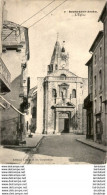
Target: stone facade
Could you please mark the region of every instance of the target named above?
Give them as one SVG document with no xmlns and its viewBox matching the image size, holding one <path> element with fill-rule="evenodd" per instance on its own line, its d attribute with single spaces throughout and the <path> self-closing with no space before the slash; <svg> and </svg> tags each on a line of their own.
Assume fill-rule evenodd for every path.
<svg viewBox="0 0 107 195">
<path fill-rule="evenodd" d="M 2 122 L 1 124 L 2 116 L 2 111 L 6 108 L 4 104 L 3 103 L 1 94 L 2 95 L 4 96 L 6 93 L 10 92 L 10 85 L 11 75 L 7 67 L 7 64 L 5 64 L 2 58 L 2 35 L 1 37 L 2 33 L 3 26 L 4 16 L 4 11 L 5 1 L 1 0 L 0 1 L 0 145 L 1 143 L 1 130 Z"/>
<path fill-rule="evenodd" d="M 3 105 L 5 106 L 5 109 L 2 110 L 1 128 L 1 136 L 2 144 L 12 144 L 18 143 L 17 140 L 20 140 L 25 137 L 26 133 L 25 129 L 25 116 L 16 111 L 21 109 L 20 108 L 20 103 L 21 103 L 19 95 L 21 90 L 20 82 L 21 76 L 21 75 L 19 76 L 11 82 L 11 92 L 5 95 L 5 100 L 7 100 L 10 102 L 8 103 L 5 101 L 3 101 Z M 15 110 L 12 106 L 13 106 L 17 109 L 17 110 Z M 23 130 L 23 135 L 22 133 Z M 13 105 L 11 106 L 9 105 Z"/>
<path fill-rule="evenodd" d="M 102 79 L 103 85 L 102 97 L 103 109 L 103 130 L 102 141 L 104 145 L 107 145 L 107 1 L 106 3 L 99 18 L 99 22 L 100 20 L 103 24 L 104 38 L 103 37 L 104 41 L 104 61 L 102 66 L 103 72 L 103 81 Z"/>
<path fill-rule="evenodd" d="M 28 100 L 28 96 L 30 84 L 30 80 L 28 76 L 28 71 L 27 62 L 29 59 L 29 44 L 28 29 L 17 24 L 6 20 L 6 21 L 3 22 L 2 39 L 2 58 L 9 68 L 10 71 L 13 75 L 16 72 L 18 76 L 12 81 L 11 86 L 11 92 L 7 94 L 3 100 L 3 105 L 6 105 L 6 109 L 2 110 L 2 115 L 1 124 L 2 136 L 1 134 L 2 140 L 2 144 L 13 144 L 17 143 L 25 138 L 27 127 L 27 120 Z M 15 71 L 12 70 L 14 69 Z"/>
<path fill-rule="evenodd" d="M 12 72 L 12 74 L 19 76 L 21 73 L 21 86 L 23 89 L 21 93 L 20 92 L 20 97 L 22 97 L 22 98 L 27 96 L 27 92 L 28 72 L 27 62 L 29 59 L 29 44 L 28 29 L 15 23 L 5 20 L 3 24 L 2 37 L 2 49 L 3 53 L 2 54 L 2 58 L 9 68 L 9 71 Z M 15 70 L 13 73 L 13 67 Z"/>
<path fill-rule="evenodd" d="M 101 143 L 105 145 L 107 144 L 107 3 L 106 3 L 99 19 L 99 21 L 102 21 L 104 25 L 103 31 L 100 31 L 96 37 L 89 51 L 92 53 L 92 57 L 87 64 L 88 65 L 88 69 L 89 77 L 88 75 L 89 87 L 88 96 L 85 100 L 84 102 L 84 106 L 87 110 L 87 120 L 89 124 L 89 128 L 87 125 L 87 138 L 93 138 L 95 142 Z M 91 117 L 92 118 L 88 119 L 88 114 L 91 113 Z M 90 76 L 92 72 L 92 81 L 91 83 Z M 91 93 L 91 97 L 90 94 L 90 87 L 92 86 Z M 88 98 L 92 97 L 92 99 L 91 100 Z M 90 104 L 92 106 L 89 108 Z M 88 103 L 87 101 L 88 99 Z"/>
<path fill-rule="evenodd" d="M 45 133 L 49 134 L 60 133 L 65 133 L 74 132 L 79 133 L 79 132 L 84 134 L 86 129 L 86 112 L 83 108 L 83 102 L 85 97 L 87 96 L 88 80 L 80 77 L 69 71 L 69 57 L 68 53 L 66 53 L 64 46 L 64 44 L 61 48 L 59 41 L 56 41 L 50 64 L 48 66 L 47 76 L 44 78 L 38 78 L 37 89 L 37 108 L 36 106 L 37 112 L 37 116 L 36 114 L 37 120 L 37 126 L 36 133 Z"/>
<path fill-rule="evenodd" d="M 93 58 L 92 56 L 86 64 L 87 67 L 88 65 L 88 96 L 85 98 L 84 103 L 84 107 L 87 111 L 87 125 L 86 138 L 91 138 L 93 139 L 94 132 L 93 131 Z"/>
<path fill-rule="evenodd" d="M 87 119 L 89 126 L 87 126 L 87 138 L 92 138 L 97 142 L 102 142 L 103 140 L 103 134 L 102 132 L 104 123 L 103 122 L 103 115 L 104 109 L 103 98 L 104 84 L 103 86 L 104 80 L 104 70 L 103 66 L 104 62 L 104 40 L 103 31 L 100 31 L 96 37 L 96 38 L 91 47 L 89 51 L 92 52 L 92 57 L 90 63 L 86 63 L 88 64 L 88 72 L 89 78 L 88 76 L 89 84 L 89 94 L 87 98 L 91 98 L 91 97 L 93 98 L 89 100 L 91 101 L 87 103 L 86 104 L 87 100 L 86 98 L 84 103 L 85 103 L 87 111 Z M 92 71 L 92 89 L 90 89 L 91 85 L 91 82 L 90 77 Z M 90 106 L 91 104 L 91 108 Z"/>
<path fill-rule="evenodd" d="M 104 63 L 104 57 L 103 59 L 104 54 L 103 33 L 104 32 L 100 31 L 97 36 L 95 41 L 92 46 L 90 50 L 91 51 L 93 52 L 93 114 L 94 118 L 93 122 L 94 132 L 94 140 L 97 141 L 101 139 L 100 134 L 101 132 L 102 134 L 102 128 L 103 114 L 102 114 L 104 107 L 103 109 L 102 98 L 102 91 L 104 90 L 103 87 L 103 74 L 104 72 L 102 64 Z"/>
</svg>

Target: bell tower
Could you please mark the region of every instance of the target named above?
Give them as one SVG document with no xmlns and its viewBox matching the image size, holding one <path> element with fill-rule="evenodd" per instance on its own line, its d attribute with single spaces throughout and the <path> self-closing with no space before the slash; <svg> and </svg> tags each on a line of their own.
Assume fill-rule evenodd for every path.
<svg viewBox="0 0 107 195">
<path fill-rule="evenodd" d="M 65 69 L 69 70 L 69 55 L 70 54 L 66 53 L 65 48 L 65 42 L 64 40 L 61 48 L 59 41 L 58 42 L 58 37 L 57 35 L 57 40 L 54 47 L 53 53 L 51 59 L 50 65 L 48 65 L 48 74 L 52 73 L 53 72 L 61 69 Z"/>
<path fill-rule="evenodd" d="M 63 41 L 63 45 L 61 49 L 61 57 L 59 67 L 59 69 L 68 69 L 69 71 L 69 63 L 68 58 L 69 60 L 69 55 L 70 54 L 66 53 L 65 48 L 65 41 Z"/>
</svg>

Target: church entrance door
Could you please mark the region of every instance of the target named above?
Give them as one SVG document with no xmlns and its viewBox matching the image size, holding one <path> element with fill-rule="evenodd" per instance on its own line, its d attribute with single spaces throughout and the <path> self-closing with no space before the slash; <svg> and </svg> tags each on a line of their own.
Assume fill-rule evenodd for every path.
<svg viewBox="0 0 107 195">
<path fill-rule="evenodd" d="M 69 133 L 69 119 L 64 119 L 64 131 L 61 133 Z"/>
<path fill-rule="evenodd" d="M 69 125 L 70 127 L 69 122 L 69 114 L 67 113 L 60 113 L 59 118 L 59 132 L 62 133 L 69 133 Z"/>
</svg>

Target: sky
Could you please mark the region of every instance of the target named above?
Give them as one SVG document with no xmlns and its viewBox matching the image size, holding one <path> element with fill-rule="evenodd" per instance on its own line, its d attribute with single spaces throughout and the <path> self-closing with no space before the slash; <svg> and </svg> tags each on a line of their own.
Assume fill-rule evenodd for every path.
<svg viewBox="0 0 107 195">
<path fill-rule="evenodd" d="M 61 45 L 64 40 L 65 42 L 65 48 L 69 55 L 69 70 L 78 76 L 85 78 L 87 78 L 88 73 L 87 66 L 85 66 L 86 62 L 88 61 L 91 56 L 89 50 L 93 42 L 99 31 L 103 29 L 103 26 L 101 22 L 98 22 L 98 19 L 105 4 L 106 0 L 68 0 L 58 8 L 42 20 L 30 28 L 29 29 L 29 35 L 30 55 L 30 59 L 28 63 L 28 71 L 31 78 L 31 87 L 35 86 L 37 82 L 37 77 L 42 77 L 46 76 L 47 72 L 47 65 L 49 65 L 54 47 L 55 43 L 57 39 L 57 33 L 59 33 L 59 41 Z M 37 12 L 53 0 L 44 1 L 46 0 L 7 0 L 6 7 L 8 12 L 7 19 L 13 22 L 20 24 L 27 19 Z M 43 17 L 53 9 L 65 0 L 55 0 L 51 5 L 27 22 L 22 25 L 28 27 Z M 71 13 L 71 11 L 96 11 L 93 13 L 87 13 L 81 16 L 76 16 L 75 13 Z M 13 72 L 11 72 L 12 79 L 14 79 L 14 70 L 13 68 Z"/>
</svg>

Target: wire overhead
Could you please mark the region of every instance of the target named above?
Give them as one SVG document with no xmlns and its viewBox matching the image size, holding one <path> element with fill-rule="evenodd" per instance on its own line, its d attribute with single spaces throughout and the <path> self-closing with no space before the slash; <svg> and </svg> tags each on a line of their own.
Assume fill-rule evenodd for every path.
<svg viewBox="0 0 107 195">
<path fill-rule="evenodd" d="M 53 3 L 56 1 L 54 0 L 52 1 L 41 9 L 29 18 L 22 22 L 20 25 L 21 26 L 28 21 L 41 12 Z M 3 41 L 9 37 L 14 31 L 13 29 L 3 40 Z"/>
<path fill-rule="evenodd" d="M 30 26 L 29 25 L 28 29 L 32 27 L 36 24 L 38 23 L 50 14 L 58 8 L 67 1 L 69 0 L 66 0 L 64 1 L 57 6 L 49 12 L 44 16 L 38 20 Z M 34 17 L 34 15 L 36 15 L 41 12 L 41 10 L 43 11 L 43 10 L 55 1 L 56 0 L 53 1 L 46 6 L 40 10 L 40 11 L 35 14 L 28 19 L 22 23 L 21 24 L 20 26 L 29 20 L 33 17 Z M 11 35 L 14 30 L 12 32 L 5 37 L 3 41 L 8 37 Z M 18 36 L 20 36 L 20 33 L 21 35 L 24 31 L 21 32 L 21 34 L 20 32 Z"/>
<path fill-rule="evenodd" d="M 44 16 L 34 23 L 30 26 L 29 25 L 28 30 L 30 28 L 39 22 L 46 17 L 51 13 L 54 11 L 63 4 L 67 1 L 69 0 L 66 0 L 64 1 L 60 4 L 54 8 L 54 9 L 49 12 Z"/>
<path fill-rule="evenodd" d="M 25 20 L 25 21 L 20 24 L 20 26 L 27 22 L 28 21 L 41 12 L 54 2 L 56 1 L 54 0 L 41 9 L 36 13 L 29 18 Z"/>
</svg>

